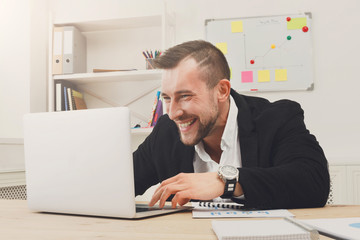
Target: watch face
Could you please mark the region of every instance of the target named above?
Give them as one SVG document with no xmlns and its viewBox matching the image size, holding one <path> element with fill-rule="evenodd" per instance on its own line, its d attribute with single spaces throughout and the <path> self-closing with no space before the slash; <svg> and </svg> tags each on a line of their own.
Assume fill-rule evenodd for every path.
<svg viewBox="0 0 360 240">
<path fill-rule="evenodd" d="M 221 167 L 222 174 L 223 174 L 225 178 L 233 178 L 237 177 L 238 173 L 238 172 L 237 168 L 236 168 L 232 166 L 226 166 L 228 165 Z"/>
</svg>

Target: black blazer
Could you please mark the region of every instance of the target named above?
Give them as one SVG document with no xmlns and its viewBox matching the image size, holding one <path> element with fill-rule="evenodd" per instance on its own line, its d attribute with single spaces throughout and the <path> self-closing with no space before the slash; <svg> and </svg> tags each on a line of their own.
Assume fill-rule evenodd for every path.
<svg viewBox="0 0 360 240">
<path fill-rule="evenodd" d="M 242 164 L 242 168 L 239 168 L 239 182 L 243 189 L 246 201 L 245 206 L 249 208 L 255 208 L 259 209 L 320 207 L 325 205 L 329 192 L 329 181 L 328 164 L 322 149 L 314 136 L 309 133 L 304 123 L 303 111 L 298 103 L 286 99 L 271 103 L 266 99 L 241 95 L 231 89 L 231 94 L 238 108 L 238 124 Z M 159 120 L 152 132 L 133 154 L 135 181 L 135 195 L 143 194 L 149 187 L 158 183 L 181 172 L 188 173 L 194 172 L 193 165 L 194 147 L 186 146 L 180 141 L 178 130 L 174 122 L 167 115 L 163 115 Z"/>
</svg>

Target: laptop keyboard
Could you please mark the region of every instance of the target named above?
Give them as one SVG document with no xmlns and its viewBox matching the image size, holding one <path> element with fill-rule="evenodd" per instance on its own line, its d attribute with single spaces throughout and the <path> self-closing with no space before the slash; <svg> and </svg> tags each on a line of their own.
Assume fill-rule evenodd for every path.
<svg viewBox="0 0 360 240">
<path fill-rule="evenodd" d="M 136 204 L 136 212 L 145 212 L 150 211 L 161 210 L 161 208 L 157 207 L 150 207 L 146 204 Z"/>
<path fill-rule="evenodd" d="M 137 213 L 141 212 L 145 212 L 157 210 L 162 210 L 159 208 L 149 207 L 145 208 L 147 207 L 136 207 L 136 211 Z"/>
</svg>

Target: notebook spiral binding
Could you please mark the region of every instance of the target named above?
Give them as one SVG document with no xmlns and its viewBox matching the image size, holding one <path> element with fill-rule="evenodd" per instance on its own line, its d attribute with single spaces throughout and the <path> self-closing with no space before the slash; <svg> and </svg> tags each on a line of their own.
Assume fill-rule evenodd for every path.
<svg viewBox="0 0 360 240">
<path fill-rule="evenodd" d="M 243 209 L 243 205 L 238 204 L 234 203 L 222 203 L 208 202 L 200 201 L 199 204 L 200 207 L 218 208 L 222 208 L 239 209 Z"/>
</svg>

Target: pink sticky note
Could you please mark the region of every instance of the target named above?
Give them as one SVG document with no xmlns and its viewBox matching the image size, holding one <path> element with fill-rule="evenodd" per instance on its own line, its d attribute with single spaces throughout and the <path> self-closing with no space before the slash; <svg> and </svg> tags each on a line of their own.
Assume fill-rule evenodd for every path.
<svg viewBox="0 0 360 240">
<path fill-rule="evenodd" d="M 244 71 L 242 72 L 241 73 L 241 82 L 244 83 L 248 83 L 253 82 L 253 71 Z"/>
</svg>

